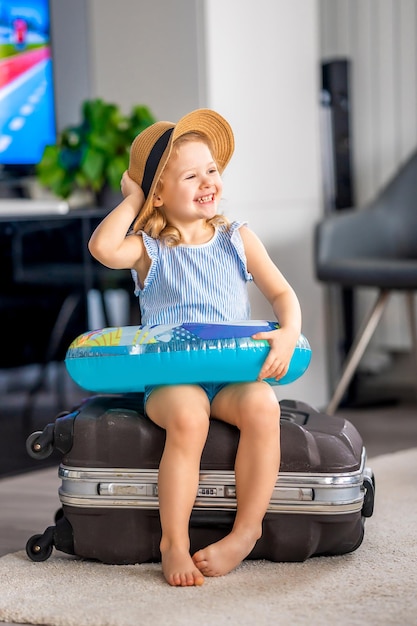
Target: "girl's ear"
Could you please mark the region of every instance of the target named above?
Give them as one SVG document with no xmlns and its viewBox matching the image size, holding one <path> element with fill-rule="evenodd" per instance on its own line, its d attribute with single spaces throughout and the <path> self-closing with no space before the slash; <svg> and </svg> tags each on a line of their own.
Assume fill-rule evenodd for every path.
<svg viewBox="0 0 417 626">
<path fill-rule="evenodd" d="M 162 198 L 158 195 L 154 194 L 153 201 L 153 206 L 156 207 L 161 207 L 163 204 Z"/>
</svg>

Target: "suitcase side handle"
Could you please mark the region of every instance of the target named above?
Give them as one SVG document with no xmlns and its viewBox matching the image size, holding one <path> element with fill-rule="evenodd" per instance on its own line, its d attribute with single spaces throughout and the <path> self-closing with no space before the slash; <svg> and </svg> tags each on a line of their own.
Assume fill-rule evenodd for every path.
<svg viewBox="0 0 417 626">
<path fill-rule="evenodd" d="M 374 510 L 375 490 L 375 481 L 374 476 L 372 472 L 368 467 L 365 470 L 363 482 L 363 487 L 365 491 L 363 504 L 362 511 L 362 517 L 368 518 L 372 516 Z"/>
<path fill-rule="evenodd" d="M 215 514 L 211 511 L 193 511 L 191 515 L 190 526 L 196 528 L 212 528 L 214 523 L 216 528 L 221 528 L 230 532 L 234 522 L 236 511 L 216 511 Z"/>
</svg>

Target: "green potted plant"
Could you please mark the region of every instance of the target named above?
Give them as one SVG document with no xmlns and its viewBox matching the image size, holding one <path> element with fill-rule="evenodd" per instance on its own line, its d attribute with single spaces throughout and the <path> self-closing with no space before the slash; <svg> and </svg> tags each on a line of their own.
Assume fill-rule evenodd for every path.
<svg viewBox="0 0 417 626">
<path fill-rule="evenodd" d="M 46 146 L 41 160 L 36 168 L 36 177 L 40 185 L 50 190 L 58 197 L 66 199 L 76 191 L 85 190 L 92 192 L 100 205 L 100 194 L 107 189 L 120 192 L 120 181 L 123 173 L 128 167 L 130 146 L 137 134 L 156 121 L 150 109 L 143 105 L 134 106 L 128 115 L 123 114 L 118 105 L 98 99 L 84 101 L 81 108 L 82 118 L 80 124 L 68 127 L 60 132 L 56 144 Z"/>
</svg>

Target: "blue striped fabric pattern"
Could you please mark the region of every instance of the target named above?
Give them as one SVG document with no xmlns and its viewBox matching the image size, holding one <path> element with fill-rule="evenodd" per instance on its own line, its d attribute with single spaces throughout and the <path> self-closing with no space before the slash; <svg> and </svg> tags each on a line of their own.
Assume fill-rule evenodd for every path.
<svg viewBox="0 0 417 626">
<path fill-rule="evenodd" d="M 180 245 L 168 248 L 161 240 L 156 240 L 144 233 L 139 233 L 143 238 L 146 249 L 151 259 L 151 266 L 143 287 L 139 285 L 136 272 L 131 271 L 135 282 L 135 292 L 139 297 L 142 324 L 178 324 L 194 322 L 212 323 L 222 321 L 249 320 L 251 313 L 247 285 L 252 278 L 246 267 L 246 258 L 243 243 L 239 231 L 243 223 L 233 222 L 229 229 L 224 226 L 218 227 L 210 241 L 202 245 Z"/>
</svg>

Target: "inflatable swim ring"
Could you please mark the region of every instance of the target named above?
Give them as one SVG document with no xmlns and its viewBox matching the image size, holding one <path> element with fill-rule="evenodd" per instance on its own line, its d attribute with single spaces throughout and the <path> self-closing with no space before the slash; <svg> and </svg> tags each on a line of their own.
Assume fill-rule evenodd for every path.
<svg viewBox="0 0 417 626">
<path fill-rule="evenodd" d="M 265 340 L 253 340 L 250 335 L 280 328 L 276 322 L 250 320 L 242 322 L 205 324 L 199 323 L 176 325 L 132 326 L 105 328 L 85 333 L 77 337 L 68 348 L 65 360 L 68 373 L 79 386 L 92 392 L 123 393 L 143 391 L 146 385 L 198 383 L 203 382 L 244 382 L 256 380 L 262 364 L 269 350 L 269 343 Z M 266 379 L 272 385 L 290 383 L 302 376 L 308 367 L 311 359 L 311 348 L 306 338 L 300 334 L 287 374 L 279 380 Z"/>
</svg>

